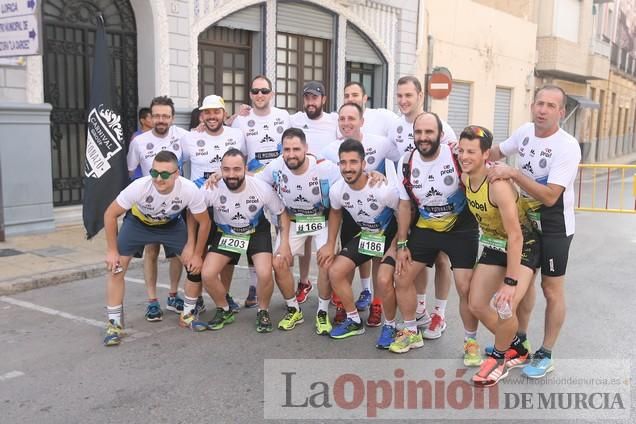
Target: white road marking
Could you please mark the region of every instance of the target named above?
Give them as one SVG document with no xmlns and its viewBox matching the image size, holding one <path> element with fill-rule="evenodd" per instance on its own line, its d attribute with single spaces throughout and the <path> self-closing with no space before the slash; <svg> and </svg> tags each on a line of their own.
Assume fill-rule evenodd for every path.
<svg viewBox="0 0 636 424">
<path fill-rule="evenodd" d="M 0 376 L 0 381 L 4 381 L 20 377 L 25 375 L 24 373 L 20 371 L 14 370 L 1 375 Z"/>
</svg>

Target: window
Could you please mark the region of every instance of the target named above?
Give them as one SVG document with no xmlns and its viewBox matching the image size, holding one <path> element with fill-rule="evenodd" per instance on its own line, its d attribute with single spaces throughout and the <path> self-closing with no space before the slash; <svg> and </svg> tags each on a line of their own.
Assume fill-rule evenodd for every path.
<svg viewBox="0 0 636 424">
<path fill-rule="evenodd" d="M 471 93 L 471 87 L 470 83 L 456 82 L 454 80 L 449 98 L 448 111 L 448 119 L 447 121 L 456 133 L 456 134 L 460 134 L 465 127 L 469 125 L 469 117 Z"/>
<path fill-rule="evenodd" d="M 507 139 L 510 131 L 510 115 L 512 91 L 510 88 L 497 87 L 496 91 L 493 132 L 494 142 L 499 143 Z"/>
<path fill-rule="evenodd" d="M 373 94 L 375 89 L 375 76 L 376 66 L 372 64 L 361 63 L 357 62 L 346 62 L 346 82 L 353 81 L 362 84 L 368 96 L 366 107 L 379 107 L 374 100 Z"/>
</svg>

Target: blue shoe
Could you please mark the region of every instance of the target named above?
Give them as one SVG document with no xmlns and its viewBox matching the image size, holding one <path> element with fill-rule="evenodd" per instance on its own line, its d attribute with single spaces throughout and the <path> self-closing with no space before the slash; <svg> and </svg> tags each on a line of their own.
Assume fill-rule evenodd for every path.
<svg viewBox="0 0 636 424">
<path fill-rule="evenodd" d="M 240 306 L 237 304 L 229 293 L 227 293 L 226 296 L 226 300 L 230 309 L 231 312 L 234 313 L 238 313 L 240 309 Z"/>
<path fill-rule="evenodd" d="M 204 300 L 202 296 L 199 296 L 196 303 L 195 308 L 193 312 L 193 315 L 197 316 L 201 314 L 207 310 L 205 303 L 204 305 Z"/>
<path fill-rule="evenodd" d="M 370 291 L 368 290 L 363 290 L 360 294 L 358 299 L 355 303 L 356 309 L 359 311 L 364 311 L 368 309 L 372 301 L 372 295 Z"/>
<path fill-rule="evenodd" d="M 365 331 L 364 327 L 362 323 L 357 323 L 350 318 L 347 318 L 345 321 L 333 328 L 329 334 L 331 338 L 337 339 L 341 339 L 363 334 Z"/>
<path fill-rule="evenodd" d="M 147 306 L 145 317 L 148 321 L 152 322 L 161 321 L 162 319 L 163 314 L 161 310 L 160 305 L 158 301 L 151 301 Z"/>
<path fill-rule="evenodd" d="M 104 346 L 113 346 L 121 344 L 121 338 L 122 328 L 120 325 L 116 324 L 114 320 L 109 320 L 106 327 L 106 335 L 104 339 Z"/>
<path fill-rule="evenodd" d="M 247 308 L 253 308 L 257 306 L 258 302 L 256 292 L 256 287 L 254 286 L 250 286 L 249 288 L 248 295 L 244 302 L 244 307 Z"/>
<path fill-rule="evenodd" d="M 388 349 L 390 345 L 394 342 L 396 334 L 396 328 L 387 325 L 383 325 L 380 335 L 376 343 L 376 347 L 379 349 Z"/>
<path fill-rule="evenodd" d="M 522 370 L 522 374 L 529 378 L 537 379 L 545 376 L 554 370 L 554 364 L 552 359 L 545 357 L 538 352 L 537 351 L 529 364 L 525 366 Z"/>
<path fill-rule="evenodd" d="M 179 314 L 183 311 L 184 305 L 184 300 L 180 297 L 177 295 L 175 296 L 168 296 L 166 309 L 175 313 Z"/>
</svg>

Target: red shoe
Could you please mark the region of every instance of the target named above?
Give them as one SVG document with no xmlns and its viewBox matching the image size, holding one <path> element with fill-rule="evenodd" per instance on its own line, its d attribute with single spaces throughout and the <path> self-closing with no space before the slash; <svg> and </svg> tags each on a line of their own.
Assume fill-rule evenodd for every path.
<svg viewBox="0 0 636 424">
<path fill-rule="evenodd" d="M 334 319 L 334 326 L 336 326 L 340 324 L 346 320 L 347 318 L 347 314 L 342 304 L 338 303 L 336 307 L 336 311 Z"/>
<path fill-rule="evenodd" d="M 370 311 L 366 322 L 367 326 L 372 327 L 377 327 L 381 325 L 382 321 L 382 308 L 381 304 L 377 303 L 372 303 L 370 307 Z"/>
<path fill-rule="evenodd" d="M 313 289 L 313 285 L 309 281 L 307 282 L 303 282 L 299 281 L 298 284 L 296 292 L 296 299 L 299 304 L 306 302 L 308 295 L 312 290 Z"/>
<path fill-rule="evenodd" d="M 341 303 L 339 297 L 334 293 L 336 292 L 332 292 L 331 300 L 331 304 L 336 307 Z"/>
</svg>

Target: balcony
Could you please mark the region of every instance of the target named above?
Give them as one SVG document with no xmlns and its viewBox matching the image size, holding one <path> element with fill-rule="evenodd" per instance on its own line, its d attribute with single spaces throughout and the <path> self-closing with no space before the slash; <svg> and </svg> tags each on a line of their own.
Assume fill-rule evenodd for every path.
<svg viewBox="0 0 636 424">
<path fill-rule="evenodd" d="M 611 43 L 607 42 L 600 39 L 593 39 L 591 45 L 591 54 L 596 55 L 603 56 L 610 59 L 611 51 Z"/>
</svg>

